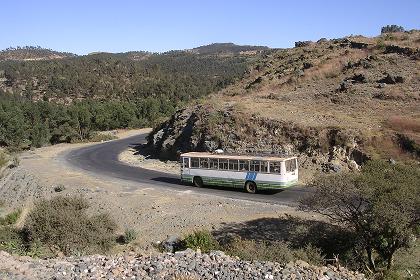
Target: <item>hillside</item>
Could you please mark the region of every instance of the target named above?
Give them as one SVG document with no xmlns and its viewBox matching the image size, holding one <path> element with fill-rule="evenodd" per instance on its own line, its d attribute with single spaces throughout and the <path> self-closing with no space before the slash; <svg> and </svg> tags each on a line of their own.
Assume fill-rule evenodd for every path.
<svg viewBox="0 0 420 280">
<path fill-rule="evenodd" d="M 420 31 L 385 34 L 374 38 L 356 36 L 330 40 L 322 39 L 317 42 L 297 42 L 295 48 L 273 51 L 265 54 L 254 63 L 244 79 L 227 87 L 200 104 L 177 112 L 172 118 L 156 129 L 149 142 L 159 157 L 175 159 L 180 152 L 194 150 L 212 150 L 219 147 L 231 152 L 249 153 L 258 152 L 298 154 L 302 166 L 311 172 L 350 169 L 356 169 L 366 158 L 379 157 L 407 160 L 420 157 L 420 68 L 419 61 Z"/>
<path fill-rule="evenodd" d="M 84 99 L 88 98 L 129 100 L 151 96 L 163 96 L 180 100 L 186 100 L 205 95 L 221 88 L 238 78 L 242 77 L 247 67 L 248 58 L 242 56 L 226 57 L 204 56 L 183 52 L 173 52 L 161 54 L 155 54 L 140 52 L 131 52 L 122 54 L 97 53 L 84 56 L 67 58 L 58 60 L 26 61 L 6 61 L 0 62 L 0 90 L 38 100 L 58 101 L 68 103 L 76 99 Z"/>
<path fill-rule="evenodd" d="M 193 53 L 205 55 L 237 55 L 242 54 L 246 55 L 259 53 L 265 50 L 269 50 L 269 48 L 265 46 L 257 46 L 241 45 L 237 45 L 233 43 L 214 43 L 212 44 L 198 47 L 188 50 Z"/>
<path fill-rule="evenodd" d="M 31 61 L 44 60 L 59 59 L 71 57 L 75 57 L 76 55 L 71 53 L 54 51 L 50 49 L 41 48 L 41 47 L 26 46 L 24 47 L 8 48 L 4 50 L 0 51 L 0 61 L 5 61 L 9 60 L 16 61 Z"/>
<path fill-rule="evenodd" d="M 115 54 L 99 52 L 83 56 L 65 57 L 60 59 L 8 60 L 0 61 L 0 124 L 0 145 L 17 150 L 64 142 L 84 141 L 93 138 L 96 130 L 106 130 L 119 128 L 151 126 L 169 116 L 181 105 L 219 90 L 240 79 L 244 76 L 250 64 L 260 54 L 225 56 L 196 54 L 183 51 L 174 51 L 165 53 L 132 52 Z M 7 51 L 37 54 L 51 52 L 35 48 Z"/>
</svg>

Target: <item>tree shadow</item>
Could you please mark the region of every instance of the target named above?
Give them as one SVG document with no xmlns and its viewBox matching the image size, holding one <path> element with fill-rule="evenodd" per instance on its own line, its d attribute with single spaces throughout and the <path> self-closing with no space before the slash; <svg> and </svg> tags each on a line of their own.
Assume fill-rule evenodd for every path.
<svg viewBox="0 0 420 280">
<path fill-rule="evenodd" d="M 130 145 L 129 143 L 129 148 L 133 149 L 134 151 L 134 155 L 140 155 L 145 157 L 146 158 L 151 158 L 158 159 L 155 157 L 153 157 L 154 153 L 153 154 L 151 147 L 144 143 L 131 143 Z"/>
<path fill-rule="evenodd" d="M 347 254 L 354 246 L 356 240 L 351 232 L 340 227 L 326 222 L 314 220 L 307 220 L 289 216 L 276 218 L 262 218 L 240 223 L 231 223 L 225 224 L 217 230 L 213 231 L 214 236 L 218 239 L 221 244 L 227 244 L 232 241 L 235 237 L 240 237 L 241 239 L 272 243 L 277 242 L 286 242 L 293 248 L 302 248 L 310 244 L 321 249 L 322 252 L 328 259 L 338 254 Z"/>
</svg>

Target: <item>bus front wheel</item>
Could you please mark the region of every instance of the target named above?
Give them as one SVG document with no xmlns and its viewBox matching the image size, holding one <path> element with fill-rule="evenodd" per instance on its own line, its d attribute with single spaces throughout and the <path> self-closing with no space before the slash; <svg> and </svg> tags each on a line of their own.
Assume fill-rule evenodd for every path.
<svg viewBox="0 0 420 280">
<path fill-rule="evenodd" d="M 255 194 L 257 190 L 257 186 L 256 186 L 255 182 L 249 181 L 247 183 L 246 181 L 245 188 L 246 192 L 250 193 Z"/>
<path fill-rule="evenodd" d="M 199 188 L 203 187 L 203 181 L 201 177 L 194 177 L 193 180 L 193 184 L 194 186 Z"/>
</svg>

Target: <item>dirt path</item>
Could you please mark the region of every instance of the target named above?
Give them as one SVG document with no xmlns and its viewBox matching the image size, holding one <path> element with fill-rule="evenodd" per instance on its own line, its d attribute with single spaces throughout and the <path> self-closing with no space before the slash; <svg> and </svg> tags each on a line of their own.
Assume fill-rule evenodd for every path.
<svg viewBox="0 0 420 280">
<path fill-rule="evenodd" d="M 62 154 L 72 149 L 93 144 L 61 144 L 42 148 L 22 154 L 20 167 L 11 170 L 7 176 L 0 180 L 0 187 L 5 203 L 15 207 L 22 205 L 30 205 L 33 200 L 58 195 L 80 195 L 91 201 L 92 211 L 108 211 L 119 224 L 121 232 L 129 228 L 135 229 L 140 237 L 138 243 L 142 246 L 147 246 L 154 241 L 162 240 L 169 235 L 181 235 L 198 228 L 217 229 L 226 224 L 242 222 L 263 217 L 277 217 L 289 214 L 306 217 L 308 213 L 301 213 L 292 208 L 286 206 L 224 198 L 200 194 L 189 191 L 178 191 L 155 188 L 151 185 L 140 185 L 132 182 L 116 179 L 102 178 L 98 176 L 70 166 L 63 160 Z M 120 131 L 117 137 L 126 137 L 145 132 L 149 130 Z M 65 191 L 57 192 L 53 189 L 57 186 L 63 186 Z M 19 193 L 19 200 L 16 199 L 15 193 Z"/>
</svg>

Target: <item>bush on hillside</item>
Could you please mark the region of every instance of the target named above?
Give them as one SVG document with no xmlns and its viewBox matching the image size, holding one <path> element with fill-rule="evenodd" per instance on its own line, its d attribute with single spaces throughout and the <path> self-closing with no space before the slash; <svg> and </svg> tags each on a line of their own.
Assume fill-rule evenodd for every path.
<svg viewBox="0 0 420 280">
<path fill-rule="evenodd" d="M 21 215 L 21 210 L 19 209 L 8 214 L 4 217 L 0 217 L 0 226 L 12 225 L 15 224 L 20 217 Z"/>
<path fill-rule="evenodd" d="M 182 244 L 183 249 L 190 248 L 194 250 L 200 249 L 201 251 L 206 253 L 211 251 L 212 250 L 216 250 L 220 249 L 219 243 L 217 241 L 214 237 L 209 231 L 205 230 L 198 230 L 188 235 L 183 239 Z"/>
<path fill-rule="evenodd" d="M 400 32 L 404 32 L 405 31 L 403 27 L 402 26 L 394 25 L 387 25 L 381 28 L 381 34 L 388 33 Z"/>
<path fill-rule="evenodd" d="M 247 240 L 239 238 L 232 239 L 232 241 L 225 245 L 226 252 L 230 255 L 238 257 L 245 260 L 272 261 L 278 262 L 282 264 L 285 264 L 291 261 L 302 260 L 312 264 L 321 265 L 323 264 L 323 257 L 319 249 L 311 245 L 307 245 L 306 247 L 297 249 L 292 248 L 285 242 L 280 241 L 272 242 L 268 242 L 251 240 Z"/>
<path fill-rule="evenodd" d="M 114 245 L 116 237 L 114 233 L 117 227 L 116 223 L 110 218 L 108 214 L 100 214 L 89 216 L 86 211 L 89 206 L 85 199 L 77 197 L 57 197 L 50 200 L 42 200 L 38 202 L 28 216 L 25 225 L 28 240 L 31 242 L 38 242 L 53 251 L 57 250 L 62 252 L 66 255 L 76 255 L 94 253 L 103 253 L 107 251 Z"/>
</svg>

